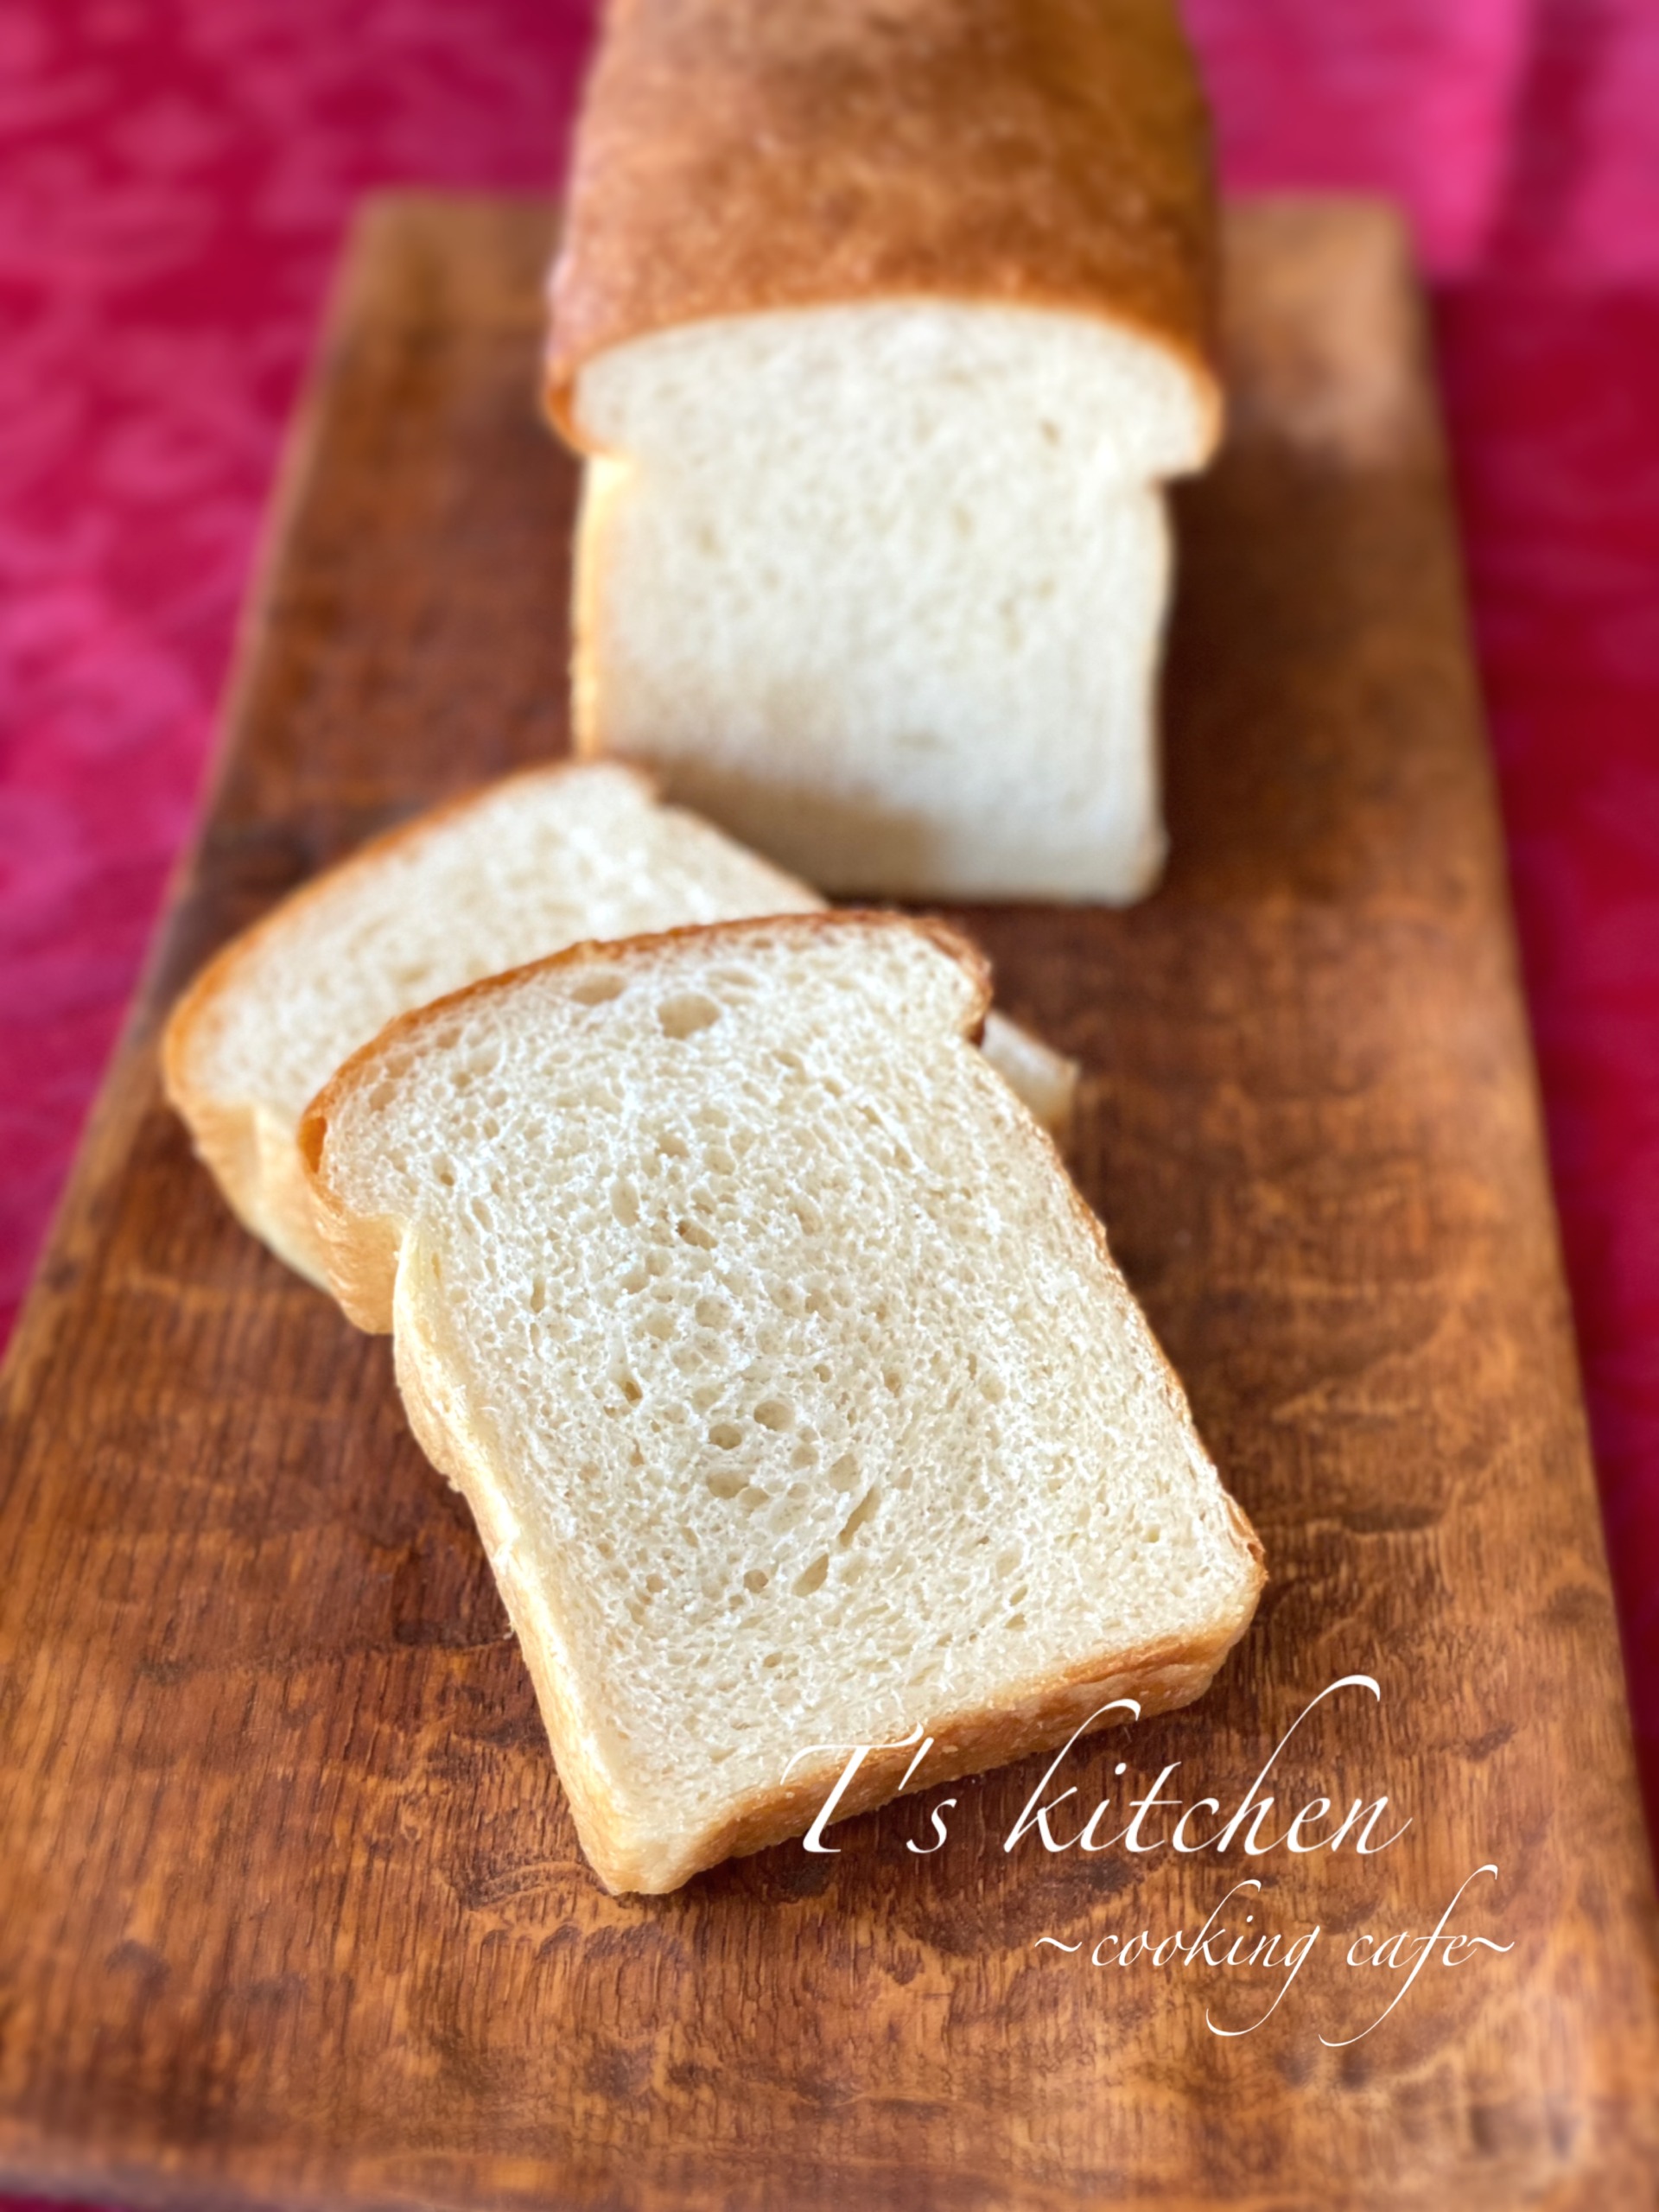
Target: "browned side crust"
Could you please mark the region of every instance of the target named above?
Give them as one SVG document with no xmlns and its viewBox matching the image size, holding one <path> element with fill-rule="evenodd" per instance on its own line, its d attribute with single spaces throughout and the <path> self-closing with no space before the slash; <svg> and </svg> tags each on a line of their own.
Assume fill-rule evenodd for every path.
<svg viewBox="0 0 1659 2212">
<path fill-rule="evenodd" d="M 916 296 L 1080 311 L 1128 322 L 1179 353 L 1213 392 L 1209 359 L 1216 246 L 1209 137 L 1203 97 L 1172 0 L 613 0 L 579 127 L 564 243 L 554 278 L 549 401 L 568 435 L 573 383 L 584 362 L 604 349 L 691 320 Z"/>
</svg>

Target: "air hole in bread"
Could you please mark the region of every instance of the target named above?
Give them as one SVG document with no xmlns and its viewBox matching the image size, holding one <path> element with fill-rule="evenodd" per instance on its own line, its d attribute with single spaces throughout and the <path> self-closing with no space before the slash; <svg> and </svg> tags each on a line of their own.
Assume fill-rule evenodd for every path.
<svg viewBox="0 0 1659 2212">
<path fill-rule="evenodd" d="M 793 1594 L 798 1597 L 809 1596 L 822 1588 L 828 1576 L 830 1566 L 830 1555 L 825 1552 L 818 1555 L 798 1577 L 791 1586 Z"/>
<path fill-rule="evenodd" d="M 658 1008 L 658 1021 L 665 1036 L 683 1040 L 710 1027 L 721 1018 L 721 1008 L 717 1001 L 702 993 L 694 991 L 678 994 L 661 1002 Z"/>
<path fill-rule="evenodd" d="M 843 1548 L 851 1544 L 860 1529 L 870 1521 L 879 1509 L 880 1500 L 879 1489 L 873 1485 L 849 1514 L 839 1531 L 837 1543 Z"/>
<path fill-rule="evenodd" d="M 571 996 L 577 1004 L 591 1007 L 612 1001 L 621 995 L 626 986 L 624 980 L 618 973 L 601 971 L 580 977 L 571 987 Z"/>
</svg>

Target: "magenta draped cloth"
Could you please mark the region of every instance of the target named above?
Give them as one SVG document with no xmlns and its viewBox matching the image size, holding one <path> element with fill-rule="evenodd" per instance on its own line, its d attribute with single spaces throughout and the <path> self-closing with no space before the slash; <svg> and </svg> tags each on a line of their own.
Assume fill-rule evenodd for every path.
<svg viewBox="0 0 1659 2212">
<path fill-rule="evenodd" d="M 358 194 L 388 182 L 539 189 L 557 181 L 591 20 L 588 0 L 6 0 L 0 10 L 0 1333 L 10 1325 L 194 813 L 263 505 L 345 222 Z M 1492 726 L 1558 1194 L 1649 1802 L 1659 1812 L 1659 0 L 1185 0 L 1217 109 L 1225 178 L 1233 187 L 1339 186 L 1389 191 L 1408 207 L 1430 277 L 1483 678 Z"/>
</svg>

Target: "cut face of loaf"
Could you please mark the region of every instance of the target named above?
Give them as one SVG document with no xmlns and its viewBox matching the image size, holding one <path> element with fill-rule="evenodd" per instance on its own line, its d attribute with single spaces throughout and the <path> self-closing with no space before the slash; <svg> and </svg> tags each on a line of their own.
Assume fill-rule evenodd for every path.
<svg viewBox="0 0 1659 2212">
<path fill-rule="evenodd" d="M 819 910 L 818 894 L 688 813 L 660 804 L 649 778 L 619 764 L 556 764 L 510 777 L 403 828 L 307 885 L 218 956 L 181 1001 L 168 1025 L 162 1054 L 168 1093 L 239 1219 L 302 1275 L 326 1283 L 294 1139 L 303 1108 L 342 1062 L 397 1015 L 470 982 L 589 938 L 620 937 L 735 918 Z M 1045 1123 L 1060 1135 L 1070 1116 L 1076 1065 L 993 1014 L 983 1047 Z"/>
<path fill-rule="evenodd" d="M 579 537 L 575 676 L 578 748 L 644 759 L 676 796 L 830 891 L 923 898 L 1128 901 L 1151 887 L 1165 855 L 1154 698 L 1171 569 L 1161 479 L 1201 464 L 1214 435 L 1208 394 L 1178 356 L 1134 331 L 1078 315 L 924 300 L 730 317 L 645 336 L 599 354 L 579 371 L 572 417 L 588 459 Z"/>
<path fill-rule="evenodd" d="M 715 1860 L 805 1830 L 843 1761 L 826 1745 L 894 1743 L 919 1727 L 936 1739 L 914 1787 L 1059 1744 L 1116 1697 L 1158 1711 L 1198 1695 L 1250 1618 L 1262 1576 L 1258 1547 L 1199 1446 L 1183 1397 L 1049 1141 L 968 1040 L 985 1007 L 984 971 L 963 939 L 890 917 L 825 915 L 746 923 L 573 950 L 405 1017 L 352 1059 L 308 1113 L 301 1133 L 336 1295 L 359 1325 L 393 1332 L 399 1383 L 422 1446 L 467 1495 L 530 1667 L 584 1851 L 611 1889 L 666 1891 Z M 880 1802 L 903 1782 L 908 1749 L 869 1759 L 843 1809 Z"/>
</svg>

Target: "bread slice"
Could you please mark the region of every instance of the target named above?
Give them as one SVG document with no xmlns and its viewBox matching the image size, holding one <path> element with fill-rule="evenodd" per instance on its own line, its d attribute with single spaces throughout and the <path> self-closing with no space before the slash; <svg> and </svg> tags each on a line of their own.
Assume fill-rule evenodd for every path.
<svg viewBox="0 0 1659 2212">
<path fill-rule="evenodd" d="M 910 0 L 782 10 L 763 0 L 626 0 L 613 7 L 579 130 L 566 237 L 554 279 L 548 390 L 553 416 L 587 461 L 575 582 L 575 711 L 579 751 L 632 754 L 657 768 L 671 792 L 829 891 L 913 898 L 1128 900 L 1151 887 L 1165 855 L 1154 700 L 1171 566 L 1162 481 L 1201 466 L 1215 444 L 1221 407 L 1208 351 L 1214 229 L 1205 110 L 1172 0 Z"/>
<path fill-rule="evenodd" d="M 347 1063 L 308 1112 L 300 1133 L 336 1296 L 360 1326 L 393 1332 L 397 1376 L 416 1437 L 468 1498 L 530 1667 L 583 1849 L 608 1888 L 664 1891 L 714 1862 L 804 1830 L 854 1744 L 912 1745 L 868 1760 L 843 1810 L 880 1803 L 903 1783 L 919 1727 L 933 1739 L 915 1787 L 1058 1744 L 1120 1696 L 1157 1712 L 1198 1695 L 1250 1618 L 1263 1576 L 1258 1545 L 1199 1446 L 1184 1398 L 1049 1141 L 969 1042 L 987 1004 L 983 964 L 962 938 L 892 916 L 828 914 L 747 922 L 572 950 L 404 1017 Z"/>
<path fill-rule="evenodd" d="M 189 1125 L 199 1150 L 242 1223 L 307 1279 L 327 1286 L 294 1142 L 301 1111 L 335 1069 L 396 1015 L 473 981 L 580 942 L 741 917 L 821 909 L 817 894 L 688 813 L 658 804 L 650 778 L 621 765 L 557 763 L 510 776 L 381 838 L 298 891 L 212 961 L 173 1013 L 163 1043 L 167 1094 Z M 1062 1136 L 1071 1113 L 1077 1065 L 994 1014 L 988 1018 L 983 1047 L 1041 1120 Z"/>
</svg>

